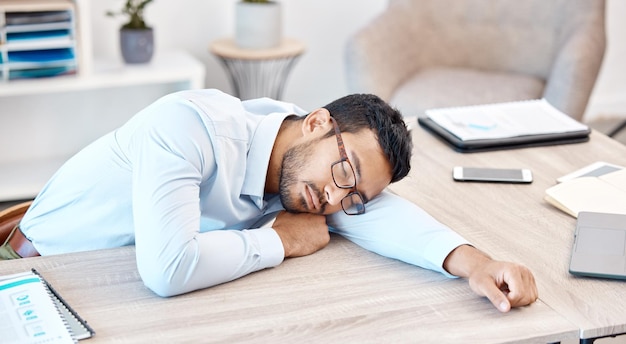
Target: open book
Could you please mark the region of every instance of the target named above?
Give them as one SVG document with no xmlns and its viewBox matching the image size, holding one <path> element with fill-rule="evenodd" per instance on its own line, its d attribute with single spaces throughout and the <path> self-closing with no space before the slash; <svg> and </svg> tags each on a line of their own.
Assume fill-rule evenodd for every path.
<svg viewBox="0 0 626 344">
<path fill-rule="evenodd" d="M 426 117 L 417 118 L 420 124 L 453 146 L 457 151 L 468 152 L 499 149 L 505 149 L 554 144 L 581 142 L 587 141 L 590 131 L 589 127 L 577 121 L 555 108 L 544 99 L 458 107 L 432 109 L 426 110 Z"/>
<path fill-rule="evenodd" d="M 41 343 L 75 343 L 79 339 L 90 338 L 95 332 L 67 304 L 39 273 L 33 269 L 32 271 L 10 275 L 0 276 L 0 333 L 1 333 L 0 342 L 21 344 L 26 343 L 36 344 Z"/>
<path fill-rule="evenodd" d="M 588 176 L 571 179 L 562 182 L 551 187 L 546 190 L 544 199 L 549 203 L 570 215 L 576 218 L 580 211 L 584 211 L 605 213 L 626 214 L 626 168 L 598 176 Z"/>
</svg>

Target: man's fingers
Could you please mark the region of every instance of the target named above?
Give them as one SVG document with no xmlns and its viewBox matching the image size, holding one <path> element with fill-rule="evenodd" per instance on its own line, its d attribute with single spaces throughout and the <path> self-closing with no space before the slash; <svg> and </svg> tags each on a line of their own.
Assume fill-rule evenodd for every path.
<svg viewBox="0 0 626 344">
<path fill-rule="evenodd" d="M 504 292 L 493 283 L 493 281 L 484 281 L 482 288 L 482 292 L 484 296 L 488 298 L 495 307 L 502 312 L 508 312 L 511 308 L 511 304 L 508 299 Z"/>
<path fill-rule="evenodd" d="M 325 216 L 306 213 L 300 213 L 296 214 L 283 211 L 276 218 L 272 226 L 282 241 L 285 257 L 297 257 L 311 254 L 325 247 L 330 242 L 330 237 Z"/>
<path fill-rule="evenodd" d="M 516 307 L 528 305 L 536 301 L 538 297 L 538 293 L 533 275 L 527 267 L 517 264 L 508 264 L 496 263 L 490 267 L 498 267 L 490 272 L 484 271 L 470 278 L 470 285 L 477 294 L 487 297 L 494 306 L 502 312 L 508 312 L 512 307 Z M 503 265 L 507 269 L 502 269 Z"/>
<path fill-rule="evenodd" d="M 538 297 L 538 293 L 533 275 L 525 267 L 521 267 L 515 272 L 516 276 L 508 276 L 504 279 L 508 284 L 510 291 L 506 296 L 513 307 L 530 304 L 536 301 Z"/>
</svg>

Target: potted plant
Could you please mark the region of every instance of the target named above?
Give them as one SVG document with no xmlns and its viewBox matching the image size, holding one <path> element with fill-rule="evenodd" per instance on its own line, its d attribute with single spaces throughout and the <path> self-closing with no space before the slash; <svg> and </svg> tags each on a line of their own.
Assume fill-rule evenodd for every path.
<svg viewBox="0 0 626 344">
<path fill-rule="evenodd" d="M 270 0 L 241 0 L 236 3 L 235 20 L 235 39 L 236 45 L 242 48 L 253 49 L 263 49 L 275 47 L 279 45 L 282 38 L 282 28 L 281 7 L 279 2 Z"/>
<path fill-rule="evenodd" d="M 150 61 L 154 52 L 154 35 L 152 27 L 148 26 L 144 19 L 144 8 L 154 0 L 126 0 L 124 7 L 119 11 L 109 11 L 105 14 L 112 17 L 119 16 L 123 16 L 127 17 L 127 21 L 120 29 L 120 45 L 123 58 L 126 63 L 134 64 L 139 63 L 146 63 Z"/>
</svg>

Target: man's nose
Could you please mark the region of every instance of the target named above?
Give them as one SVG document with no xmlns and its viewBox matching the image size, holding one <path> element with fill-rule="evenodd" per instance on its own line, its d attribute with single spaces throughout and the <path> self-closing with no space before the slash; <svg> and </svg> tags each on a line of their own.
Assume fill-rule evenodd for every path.
<svg viewBox="0 0 626 344">
<path fill-rule="evenodd" d="M 337 205 L 341 203 L 341 200 L 351 191 L 348 189 L 340 188 L 333 183 L 330 187 L 327 188 L 327 202 L 331 205 Z"/>
</svg>

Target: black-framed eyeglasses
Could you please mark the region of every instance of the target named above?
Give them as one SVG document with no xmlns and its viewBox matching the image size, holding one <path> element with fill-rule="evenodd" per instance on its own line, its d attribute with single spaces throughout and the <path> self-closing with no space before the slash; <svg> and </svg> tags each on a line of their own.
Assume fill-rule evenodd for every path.
<svg viewBox="0 0 626 344">
<path fill-rule="evenodd" d="M 349 189 L 350 191 L 341 201 L 343 211 L 348 215 L 359 215 L 365 213 L 365 207 L 363 198 L 356 188 L 356 176 L 352 165 L 347 155 L 339 127 L 334 118 L 330 117 L 331 121 L 333 124 L 338 146 L 340 156 L 340 160 L 334 162 L 331 166 L 331 172 L 333 180 L 336 186 L 342 189 Z"/>
</svg>

